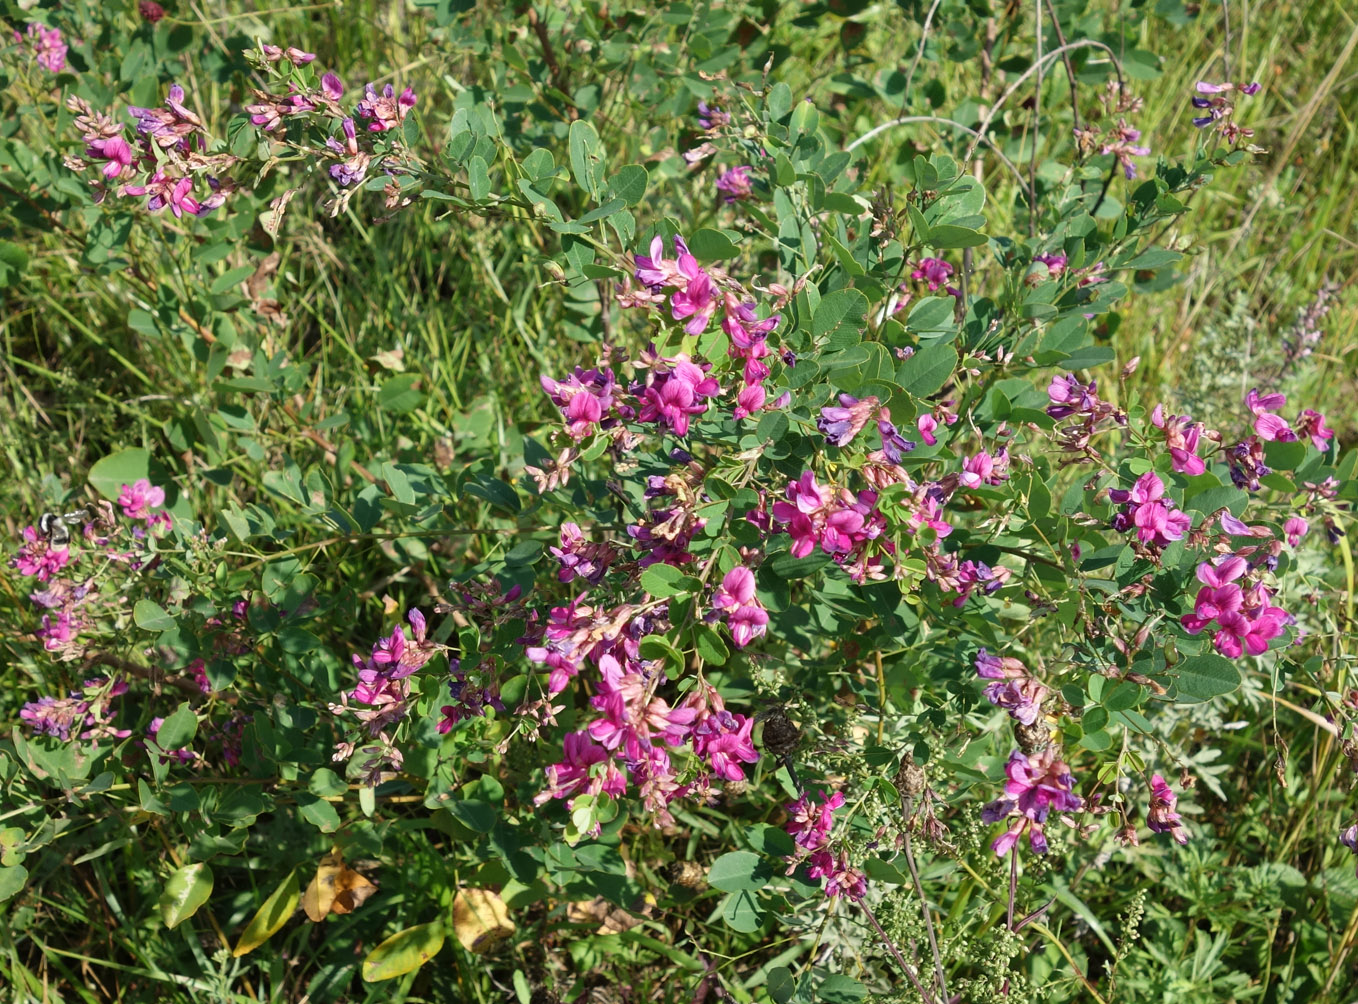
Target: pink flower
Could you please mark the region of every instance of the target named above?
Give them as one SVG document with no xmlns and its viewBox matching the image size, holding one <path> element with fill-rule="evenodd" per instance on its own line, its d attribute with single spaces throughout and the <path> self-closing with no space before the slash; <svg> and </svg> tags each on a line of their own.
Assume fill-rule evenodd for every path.
<svg viewBox="0 0 1358 1004">
<path fill-rule="evenodd" d="M 368 120 L 367 129 L 373 132 L 393 130 L 404 121 L 409 111 L 417 102 L 416 95 L 411 88 L 407 88 L 397 97 L 392 84 L 387 84 L 380 94 L 370 82 L 365 89 L 364 96 L 355 107 L 355 115 Z"/>
<path fill-rule="evenodd" d="M 65 69 L 68 46 L 64 43 L 61 31 L 55 28 L 48 28 L 39 23 L 29 23 L 26 30 L 29 46 L 34 50 L 38 64 L 51 73 L 56 74 Z M 22 40 L 17 30 L 15 36 L 16 41 Z"/>
<path fill-rule="evenodd" d="M 757 597 L 754 576 L 750 569 L 739 565 L 725 575 L 721 585 L 714 594 L 712 603 L 713 609 L 724 610 L 734 643 L 739 648 L 743 648 L 765 633 L 769 618 L 767 612 Z"/>
<path fill-rule="evenodd" d="M 96 160 L 102 160 L 106 162 L 101 172 L 105 178 L 113 179 L 120 176 L 127 169 L 131 169 L 136 160 L 132 147 L 120 135 L 107 138 L 92 140 L 87 147 L 86 156 Z"/>
<path fill-rule="evenodd" d="M 839 394 L 839 406 L 826 406 L 821 409 L 821 414 L 817 421 L 818 430 L 825 435 L 828 444 L 843 448 L 847 446 L 873 417 L 879 408 L 880 402 L 878 398 L 871 396 L 859 399 L 847 394 Z"/>
<path fill-rule="evenodd" d="M 1157 773 L 1152 778 L 1150 804 L 1147 817 L 1147 823 L 1151 830 L 1157 833 L 1170 833 L 1175 841 L 1182 845 L 1187 843 L 1189 836 L 1181 821 L 1181 817 L 1175 810 L 1177 797 L 1163 777 Z"/>
<path fill-rule="evenodd" d="M 1019 816 L 1009 829 L 992 843 L 992 850 L 1000 857 L 1012 850 L 1021 835 L 1027 832 L 1032 850 L 1043 854 L 1048 849 L 1043 827 L 1051 810 L 1062 812 L 1076 812 L 1084 807 L 1083 798 L 1073 793 L 1073 783 L 1069 768 L 1060 758 L 1056 748 L 1049 748 L 1043 752 L 1026 755 L 1017 749 L 1013 751 L 1005 768 L 1007 779 L 1005 790 L 1007 796 L 988 804 L 982 811 L 982 819 L 989 824 L 1014 815 Z"/>
<path fill-rule="evenodd" d="M 708 407 L 703 399 L 717 396 L 721 391 L 716 379 L 706 376 L 711 364 L 696 365 L 684 354 L 671 359 L 660 360 L 653 369 L 650 383 L 642 390 L 638 421 L 653 422 L 681 437 L 687 435 L 691 416 L 704 413 Z"/>
<path fill-rule="evenodd" d="M 118 502 L 127 518 L 134 519 L 147 519 L 151 516 L 150 509 L 162 506 L 166 498 L 164 489 L 157 486 L 153 486 L 147 478 L 138 479 L 132 486 L 123 483 Z"/>
<path fill-rule="evenodd" d="M 760 757 L 754 748 L 751 736 L 754 720 L 746 716 L 729 712 L 721 704 L 719 696 L 713 699 L 714 691 L 708 694 L 709 710 L 695 724 L 691 736 L 694 752 L 709 763 L 715 774 L 727 780 L 744 780 L 744 773 L 739 763 L 755 763 Z"/>
<path fill-rule="evenodd" d="M 927 444 L 931 446 L 936 445 L 937 441 L 935 433 L 939 425 L 931 413 L 924 413 L 918 417 L 916 425 L 922 440 Z"/>
<path fill-rule="evenodd" d="M 675 320 L 689 319 L 684 330 L 691 335 L 701 334 L 705 331 L 717 307 L 717 293 L 710 275 L 700 267 L 695 258 L 685 250 L 678 257 L 678 273 L 684 284 L 671 295 L 671 313 Z"/>
<path fill-rule="evenodd" d="M 715 183 L 716 189 L 724 195 L 725 201 L 729 204 L 741 199 L 749 198 L 753 190 L 752 180 L 749 176 L 750 167 L 742 165 L 723 172 L 717 179 Z"/>
<path fill-rule="evenodd" d="M 836 857 L 827 850 L 819 850 L 811 855 L 808 860 L 808 875 L 812 878 L 823 878 L 827 880 L 825 890 L 827 897 L 833 898 L 841 895 L 856 901 L 862 899 L 866 892 L 866 879 L 864 873 L 850 866 L 847 854 L 842 852 Z"/>
<path fill-rule="evenodd" d="M 1334 435 L 1333 431 L 1326 427 L 1324 417 L 1310 408 L 1302 411 L 1297 420 L 1297 433 L 1299 437 L 1309 437 L 1317 450 L 1323 451 L 1327 448 L 1326 444 Z"/>
<path fill-rule="evenodd" d="M 1296 549 L 1309 530 L 1309 524 L 1305 519 L 1299 516 L 1292 516 L 1284 522 L 1283 531 L 1288 544 Z"/>
<path fill-rule="evenodd" d="M 912 279 L 926 282 L 930 291 L 935 291 L 941 286 L 945 286 L 954 271 L 954 267 L 942 259 L 927 257 L 919 262 L 911 274 Z"/>
<path fill-rule="evenodd" d="M 842 792 L 836 792 L 828 798 L 822 789 L 820 793 L 821 803 L 818 807 L 805 793 L 796 802 L 785 805 L 789 818 L 784 830 L 793 837 L 795 844 L 809 851 L 815 851 L 821 848 L 828 842 L 833 823 L 833 812 L 844 805 L 845 799 Z"/>
<path fill-rule="evenodd" d="M 71 559 L 69 547 L 54 547 L 31 526 L 27 526 L 23 531 L 24 545 L 12 560 L 12 564 L 22 575 L 36 576 L 40 582 L 47 582 L 64 568 Z"/>
<path fill-rule="evenodd" d="M 615 393 L 617 389 L 612 370 L 607 368 L 585 370 L 577 366 L 573 374 L 560 383 L 544 375 L 540 377 L 540 384 L 557 406 L 562 409 L 568 435 L 579 442 L 595 431 L 613 407 Z"/>
<path fill-rule="evenodd" d="M 1186 513 L 1173 508 L 1173 501 L 1165 498 L 1165 484 L 1152 470 L 1139 477 L 1132 490 L 1110 489 L 1109 494 L 1110 500 L 1124 507 L 1113 518 L 1112 525 L 1115 530 L 1124 531 L 1135 528 L 1141 542 L 1162 548 L 1184 536 L 1192 526 L 1192 518 Z"/>
</svg>

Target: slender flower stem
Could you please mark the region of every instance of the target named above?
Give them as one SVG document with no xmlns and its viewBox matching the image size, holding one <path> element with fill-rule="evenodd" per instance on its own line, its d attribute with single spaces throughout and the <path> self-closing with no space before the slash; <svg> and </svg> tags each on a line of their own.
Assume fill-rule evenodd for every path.
<svg viewBox="0 0 1358 1004">
<path fill-rule="evenodd" d="M 917 973 L 903 957 L 893 942 L 883 929 L 870 908 L 865 902 L 859 900 L 858 905 L 867 917 L 883 942 L 895 959 L 909 980 L 926 1004 L 937 1004 L 935 998 L 930 995 L 920 983 Z"/>
<path fill-rule="evenodd" d="M 915 891 L 920 904 L 935 968 L 935 976 L 940 994 L 946 1000 L 948 996 L 946 979 L 931 913 L 923 888 L 911 843 L 908 819 L 902 830 L 903 838 L 903 849 L 912 878 Z"/>
<path fill-rule="evenodd" d="M 1018 875 L 1018 846 L 1016 842 L 1011 851 L 1011 861 L 1008 896 L 1007 913 L 1007 927 L 1011 932 L 1015 930 L 1014 923 L 1014 917 Z"/>
</svg>

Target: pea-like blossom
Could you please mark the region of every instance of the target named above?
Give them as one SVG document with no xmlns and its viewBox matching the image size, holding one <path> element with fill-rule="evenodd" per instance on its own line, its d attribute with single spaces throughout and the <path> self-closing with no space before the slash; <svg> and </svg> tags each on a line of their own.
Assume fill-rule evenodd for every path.
<svg viewBox="0 0 1358 1004">
<path fill-rule="evenodd" d="M 1282 417 L 1272 413 L 1286 404 L 1286 396 L 1280 393 L 1260 395 L 1256 389 L 1251 389 L 1246 396 L 1246 405 L 1254 417 L 1253 430 L 1262 440 L 1288 442 L 1297 440 L 1297 435 Z"/>
<path fill-rule="evenodd" d="M 100 173 L 107 179 L 117 178 L 125 172 L 131 173 L 137 159 L 131 145 L 119 135 L 106 138 L 98 138 L 90 141 L 86 149 L 86 156 L 96 161 L 105 161 Z"/>
<path fill-rule="evenodd" d="M 991 704 L 1008 712 L 1014 720 L 1025 725 L 1033 725 L 1042 716 L 1042 704 L 1050 692 L 1048 688 L 1028 674 L 1027 669 L 1021 661 L 1012 657 L 999 657 L 990 655 L 983 647 L 976 656 L 975 665 L 978 676 L 993 681 L 986 686 L 984 691 L 986 698 Z"/>
<path fill-rule="evenodd" d="M 1263 654 L 1272 639 L 1280 635 L 1294 619 L 1282 609 L 1271 604 L 1269 591 L 1258 585 L 1245 588 L 1238 582 L 1248 570 L 1247 562 L 1240 555 L 1230 555 L 1213 562 L 1203 562 L 1198 566 L 1197 577 L 1203 585 L 1195 600 L 1194 613 L 1181 616 L 1181 623 L 1189 634 L 1196 635 L 1216 624 L 1212 642 L 1218 652 L 1231 658 L 1239 658 L 1247 651 L 1253 655 Z"/>
<path fill-rule="evenodd" d="M 796 845 L 808 851 L 817 851 L 828 843 L 833 824 L 833 812 L 845 804 L 845 798 L 842 792 L 837 791 L 828 797 L 823 790 L 819 791 L 820 805 L 804 793 L 796 801 L 785 806 L 789 818 L 783 829 L 793 838 Z"/>
<path fill-rule="evenodd" d="M 982 819 L 989 824 L 1010 817 L 1016 817 L 1008 829 L 992 842 L 992 849 L 999 857 L 1010 852 L 1023 834 L 1027 833 L 1032 851 L 1046 853 L 1048 846 L 1043 828 L 1051 811 L 1068 813 L 1080 811 L 1084 806 L 1084 800 L 1074 793 L 1071 772 L 1054 746 L 1037 753 L 1025 754 L 1018 750 L 1013 751 L 1006 766 L 1005 796 L 990 803 L 982 810 Z"/>
<path fill-rule="evenodd" d="M 1309 531 L 1309 524 L 1307 520 L 1299 516 L 1292 516 L 1287 519 L 1283 526 L 1284 535 L 1288 544 L 1294 548 L 1298 547 L 1301 541 Z"/>
<path fill-rule="evenodd" d="M 731 114 L 717 105 L 709 105 L 701 100 L 698 104 L 698 123 L 703 130 L 714 130 L 729 124 L 731 120 Z"/>
<path fill-rule="evenodd" d="M 1097 381 L 1092 381 L 1087 385 L 1082 384 L 1073 374 L 1054 377 L 1048 387 L 1048 396 L 1051 403 L 1046 410 L 1049 416 L 1058 420 L 1073 415 L 1088 415 L 1097 412 L 1101 403 L 1097 395 Z"/>
<path fill-rule="evenodd" d="M 829 405 L 822 408 L 817 423 L 818 430 L 826 437 L 827 444 L 845 448 L 874 416 L 880 405 L 879 398 L 871 396 L 860 399 L 848 394 L 839 394 L 839 405 Z"/>
<path fill-rule="evenodd" d="M 563 381 L 559 382 L 545 375 L 540 377 L 541 385 L 554 404 L 561 409 L 566 422 L 566 431 L 571 438 L 578 441 L 588 437 L 609 417 L 614 407 L 617 387 L 613 372 L 610 368 L 583 369 L 577 366 L 574 372 Z"/>
<path fill-rule="evenodd" d="M 1059 278 L 1066 270 L 1068 266 L 1068 257 L 1063 254 L 1039 254 L 1033 256 L 1033 261 L 1041 263 L 1047 267 L 1049 275 L 1052 279 Z"/>
<path fill-rule="evenodd" d="M 1130 126 L 1124 119 L 1120 119 L 1118 124 L 1107 136 L 1101 151 L 1104 155 L 1113 154 L 1122 167 L 1125 177 L 1129 180 L 1137 178 L 1137 169 L 1131 158 L 1135 156 L 1146 156 L 1151 152 L 1148 146 L 1136 144 L 1141 136 L 1141 131 Z"/>
<path fill-rule="evenodd" d="M 68 48 L 59 29 L 47 27 L 35 22 L 27 25 L 24 36 L 15 30 L 14 37 L 16 42 L 27 41 L 27 45 L 34 51 L 37 63 L 48 72 L 55 74 L 65 69 Z"/>
<path fill-rule="evenodd" d="M 716 180 L 715 187 L 721 193 L 728 204 L 740 200 L 749 198 L 753 192 L 753 182 L 749 173 L 751 169 L 748 165 L 741 165 L 723 172 Z"/>
<path fill-rule="evenodd" d="M 734 642 L 738 648 L 743 648 L 765 633 L 769 619 L 767 611 L 757 597 L 755 578 L 750 568 L 738 566 L 725 574 L 720 586 L 714 593 L 712 603 L 713 608 L 724 612 Z"/>
<path fill-rule="evenodd" d="M 1174 472 L 1200 476 L 1206 469 L 1205 462 L 1196 453 L 1203 430 L 1202 423 L 1193 423 L 1188 416 L 1165 416 L 1163 404 L 1157 404 L 1151 415 L 1151 424 L 1163 431 L 1165 442 L 1171 456 L 1171 468 Z"/>
<path fill-rule="evenodd" d="M 564 761 L 546 767 L 547 787 L 534 797 L 535 804 L 540 805 L 552 799 L 567 799 L 570 806 L 577 795 L 585 793 L 593 795 L 604 793 L 615 797 L 623 794 L 626 789 L 626 778 L 618 768 L 609 750 L 592 740 L 586 730 L 566 734 L 564 741 Z M 599 769 L 593 769 L 597 765 L 604 765 Z"/>
<path fill-rule="evenodd" d="M 32 526 L 26 526 L 22 534 L 25 543 L 10 562 L 24 576 L 36 576 L 40 582 L 47 582 L 64 568 L 72 558 L 70 550 L 68 546 L 54 547 Z"/>
<path fill-rule="evenodd" d="M 367 120 L 367 130 L 374 132 L 388 131 L 397 127 L 404 121 L 409 112 L 417 103 L 417 98 L 413 90 L 407 86 L 397 97 L 393 85 L 387 84 L 380 93 L 373 84 L 369 83 L 365 88 L 364 95 L 355 108 L 355 114 L 360 118 Z"/>
<path fill-rule="evenodd" d="M 808 877 L 826 879 L 825 893 L 828 898 L 843 896 L 856 902 L 866 895 L 866 875 L 861 871 L 851 866 L 846 852 L 840 852 L 837 856 L 826 850 L 818 850 L 808 858 Z"/>
<path fill-rule="evenodd" d="M 1295 428 L 1299 438 L 1309 438 L 1316 449 L 1322 451 L 1326 450 L 1328 441 L 1333 438 L 1334 434 L 1332 430 L 1326 427 L 1323 415 L 1311 409 L 1305 409 L 1300 414 L 1295 423 Z"/>
<path fill-rule="evenodd" d="M 973 489 L 985 485 L 1000 485 L 1008 478 L 1007 468 L 1009 460 L 1007 450 L 1002 449 L 994 456 L 985 451 L 966 458 L 959 479 L 959 484 L 963 487 Z"/>
<path fill-rule="evenodd" d="M 562 524 L 560 530 L 560 546 L 549 547 L 550 554 L 557 559 L 561 566 L 558 576 L 559 582 L 568 583 L 578 577 L 596 586 L 603 578 L 609 567 L 617 558 L 617 552 L 609 544 L 593 542 L 587 539 L 578 524 L 569 521 Z"/>
<path fill-rule="evenodd" d="M 917 281 L 925 282 L 931 292 L 947 286 L 948 281 L 954 272 L 954 267 L 943 259 L 927 257 L 920 260 L 911 274 L 911 278 Z"/>
<path fill-rule="evenodd" d="M 1158 773 L 1152 776 L 1150 802 L 1147 817 L 1147 823 L 1150 829 L 1157 833 L 1170 833 L 1175 841 L 1182 845 L 1188 843 L 1189 835 L 1181 820 L 1180 814 L 1176 811 L 1177 797 L 1163 777 Z"/>
<path fill-rule="evenodd" d="M 1140 477 L 1131 490 L 1110 489 L 1109 498 L 1123 508 L 1113 517 L 1112 526 L 1119 531 L 1135 530 L 1139 540 L 1146 544 L 1162 548 L 1184 536 L 1192 526 L 1192 518 L 1186 513 L 1175 508 L 1173 500 L 1167 497 L 1164 483 L 1154 472 L 1148 471 Z"/>
<path fill-rule="evenodd" d="M 346 116 L 341 123 L 341 132 L 344 138 L 343 144 L 333 137 L 326 137 L 326 147 L 341 159 L 329 167 L 329 174 L 341 187 L 349 187 L 361 181 L 370 163 L 371 156 L 358 148 L 355 124 L 352 118 Z"/>
<path fill-rule="evenodd" d="M 642 422 L 652 422 L 680 437 L 687 435 L 692 417 L 703 413 L 708 409 L 706 399 L 715 397 L 721 392 L 717 380 L 707 375 L 710 364 L 695 364 L 685 354 L 672 358 L 660 360 L 652 367 L 648 384 L 638 389 L 641 404 L 636 417 Z"/>
<path fill-rule="evenodd" d="M 130 519 L 148 519 L 151 515 L 150 510 L 164 505 L 166 495 L 163 488 L 152 485 L 149 479 L 142 478 L 130 485 L 123 483 L 120 496 L 117 501 L 125 516 Z"/>
<path fill-rule="evenodd" d="M 1358 822 L 1343 830 L 1340 834 L 1340 843 L 1347 847 L 1358 857 Z M 1358 874 L 1358 864 L 1355 868 L 1355 873 Z"/>
</svg>

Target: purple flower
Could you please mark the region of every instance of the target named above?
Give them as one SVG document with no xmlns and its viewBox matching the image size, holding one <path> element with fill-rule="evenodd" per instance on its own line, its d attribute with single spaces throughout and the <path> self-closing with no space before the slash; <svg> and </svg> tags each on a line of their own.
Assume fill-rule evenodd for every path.
<svg viewBox="0 0 1358 1004">
<path fill-rule="evenodd" d="M 1158 773 L 1152 776 L 1150 803 L 1147 818 L 1147 823 L 1151 830 L 1157 833 L 1170 833 L 1175 841 L 1182 845 L 1187 843 L 1189 838 L 1187 831 L 1182 825 L 1180 816 L 1175 810 L 1177 797 L 1163 777 Z"/>
<path fill-rule="evenodd" d="M 387 84 L 380 94 L 370 82 L 365 88 L 364 96 L 355 107 L 355 115 L 368 120 L 367 127 L 368 131 L 379 132 L 394 129 L 404 121 L 410 109 L 418 102 L 414 91 L 408 87 L 397 97 L 393 85 Z"/>
<path fill-rule="evenodd" d="M 724 195 L 725 201 L 729 204 L 739 200 L 749 198 L 753 190 L 752 179 L 748 176 L 751 169 L 747 164 L 724 171 L 717 179 L 715 183 L 716 189 Z"/>
<path fill-rule="evenodd" d="M 822 408 L 820 417 L 817 421 L 817 426 L 820 432 L 825 435 L 828 444 L 843 448 L 851 442 L 868 422 L 880 405 L 878 398 L 870 396 L 860 400 L 848 394 L 839 394 L 839 406 L 826 406 Z"/>
<path fill-rule="evenodd" d="M 1024 833 L 1028 833 L 1031 849 L 1038 853 L 1045 853 L 1048 847 L 1042 828 L 1051 810 L 1070 813 L 1084 808 L 1083 799 L 1074 793 L 1070 769 L 1060 758 L 1055 747 L 1027 756 L 1018 750 L 1013 750 L 1005 769 L 1007 780 L 1005 787 L 1006 797 L 988 804 L 982 811 L 982 819 L 989 824 L 1014 815 L 1018 817 L 1011 826 L 992 843 L 992 851 L 1001 856 L 1009 852 Z"/>
<path fill-rule="evenodd" d="M 901 436 L 895 425 L 887 418 L 879 417 L 877 425 L 882 444 L 882 451 L 890 462 L 894 464 L 900 464 L 904 453 L 912 451 L 915 447 L 915 443 Z M 887 411 L 883 408 L 882 413 Z"/>
<path fill-rule="evenodd" d="M 26 29 L 28 44 L 34 50 L 38 64 L 51 73 L 56 74 L 65 68 L 68 47 L 63 40 L 61 30 L 54 28 L 49 28 L 39 23 L 29 23 Z M 23 37 L 15 30 L 14 35 L 15 41 L 21 41 Z"/>
<path fill-rule="evenodd" d="M 571 438 L 578 441 L 588 437 L 605 419 L 614 406 L 614 395 L 617 389 L 612 369 L 606 368 L 585 370 L 577 366 L 573 374 L 560 383 L 544 375 L 540 377 L 541 386 L 561 410 L 566 421 L 566 429 Z"/>
</svg>

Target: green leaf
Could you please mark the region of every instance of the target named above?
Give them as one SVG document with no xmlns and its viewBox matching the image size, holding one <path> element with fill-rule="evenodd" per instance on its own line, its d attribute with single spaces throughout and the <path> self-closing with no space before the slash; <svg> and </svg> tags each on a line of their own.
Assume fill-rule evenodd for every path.
<svg viewBox="0 0 1358 1004">
<path fill-rule="evenodd" d="M 257 270 L 255 265 L 244 265 L 227 271 L 214 279 L 209 288 L 210 294 L 217 295 L 227 292 L 251 276 Z"/>
<path fill-rule="evenodd" d="M 696 581 L 673 566 L 661 562 L 650 566 L 643 571 L 640 578 L 641 587 L 654 598 L 666 598 L 690 591 L 690 585 Z"/>
<path fill-rule="evenodd" d="M 164 719 L 156 735 L 155 743 L 163 750 L 177 750 L 187 747 L 195 737 L 198 721 L 195 713 L 188 703 L 184 702 L 180 704 L 177 710 Z"/>
<path fill-rule="evenodd" d="M 308 793 L 300 793 L 296 796 L 300 815 L 323 833 L 332 833 L 339 828 L 341 821 L 336 809 L 329 801 Z"/>
<path fill-rule="evenodd" d="M 376 982 L 395 978 L 417 969 L 436 955 L 442 947 L 445 939 L 445 929 L 441 920 L 408 928 L 388 938 L 376 947 L 365 959 L 362 965 L 362 977 L 365 982 Z"/>
<path fill-rule="evenodd" d="M 762 924 L 763 914 L 755 897 L 750 891 L 739 891 L 728 894 L 722 902 L 722 917 L 732 929 L 744 933 L 752 933 L 758 930 Z"/>
<path fill-rule="evenodd" d="M 159 897 L 158 904 L 164 922 L 168 928 L 173 929 L 190 917 L 205 904 L 213 889 L 213 873 L 206 863 L 195 863 L 180 867 L 173 872 Z"/>
<path fill-rule="evenodd" d="M 480 202 L 488 197 L 490 190 L 490 183 L 487 164 L 483 157 L 474 154 L 467 162 L 468 185 L 469 191 L 473 200 Z"/>
<path fill-rule="evenodd" d="M 725 233 L 711 228 L 703 228 L 694 233 L 687 243 L 690 251 L 696 259 L 702 262 L 716 261 L 738 257 L 739 249 Z"/>
<path fill-rule="evenodd" d="M 29 263 L 29 255 L 22 247 L 8 241 L 0 240 L 0 289 L 17 285 Z"/>
<path fill-rule="evenodd" d="M 22 864 L 13 865 L 0 867 L 0 904 L 16 895 L 25 886 L 28 876 L 28 871 Z"/>
<path fill-rule="evenodd" d="M 769 881 L 772 871 L 761 856 L 749 851 L 733 851 L 722 855 L 713 862 L 708 872 L 708 882 L 713 887 L 726 892 L 761 889 Z"/>
<path fill-rule="evenodd" d="M 940 224 L 929 228 L 927 243 L 935 249 L 952 249 L 974 247 L 986 244 L 990 238 L 974 229 L 948 224 Z"/>
<path fill-rule="evenodd" d="M 1239 687 L 1241 680 L 1239 672 L 1233 662 L 1220 655 L 1210 653 L 1186 658 L 1176 669 L 1178 686 L 1177 703 L 1184 704 L 1202 703 L 1232 692 Z"/>
<path fill-rule="evenodd" d="M 399 414 L 405 414 L 413 411 L 423 402 L 423 394 L 415 386 L 420 378 L 419 374 L 411 373 L 397 374 L 383 382 L 377 396 L 377 404 L 383 410 Z"/>
<path fill-rule="evenodd" d="M 958 363 L 958 354 L 950 344 L 935 344 L 924 347 L 902 362 L 898 368 L 897 381 L 902 388 L 919 398 L 937 392 L 950 378 Z"/>
<path fill-rule="evenodd" d="M 618 169 L 608 183 L 608 194 L 615 198 L 622 198 L 627 206 L 632 207 L 639 205 L 644 197 L 649 181 L 649 176 L 645 167 L 637 164 L 629 164 Z"/>
<path fill-rule="evenodd" d="M 854 978 L 841 974 L 832 974 L 823 981 L 817 991 L 817 1000 L 828 1004 L 853 1004 L 866 998 L 868 989 Z"/>
<path fill-rule="evenodd" d="M 578 184 L 597 200 L 600 193 L 600 179 L 603 173 L 603 154 L 597 132 L 589 122 L 582 119 L 572 123 L 569 130 L 569 151 L 572 173 Z"/>
<path fill-rule="evenodd" d="M 133 613 L 134 621 L 138 627 L 148 631 L 163 632 L 169 630 L 175 626 L 175 620 L 165 610 L 152 600 L 142 599 L 135 603 Z"/>
<path fill-rule="evenodd" d="M 1126 268 L 1142 270 L 1154 269 L 1178 262 L 1183 258 L 1182 253 L 1159 248 L 1148 248 L 1127 263 Z"/>
<path fill-rule="evenodd" d="M 120 495 L 124 484 L 130 485 L 140 479 L 149 478 L 150 452 L 141 448 L 129 448 L 103 458 L 92 466 L 87 479 L 102 495 L 111 500 L 116 500 Z"/>
<path fill-rule="evenodd" d="M 869 305 L 866 297 L 860 290 L 849 288 L 835 291 L 823 297 L 812 315 L 812 335 L 817 340 L 831 336 L 842 328 L 855 330 L 861 326 Z M 838 345 L 840 349 L 846 346 Z"/>
<path fill-rule="evenodd" d="M 241 935 L 232 953 L 233 957 L 240 957 L 252 951 L 266 941 L 283 926 L 296 910 L 299 899 L 299 885 L 295 869 L 287 877 L 262 904 Z"/>
</svg>

